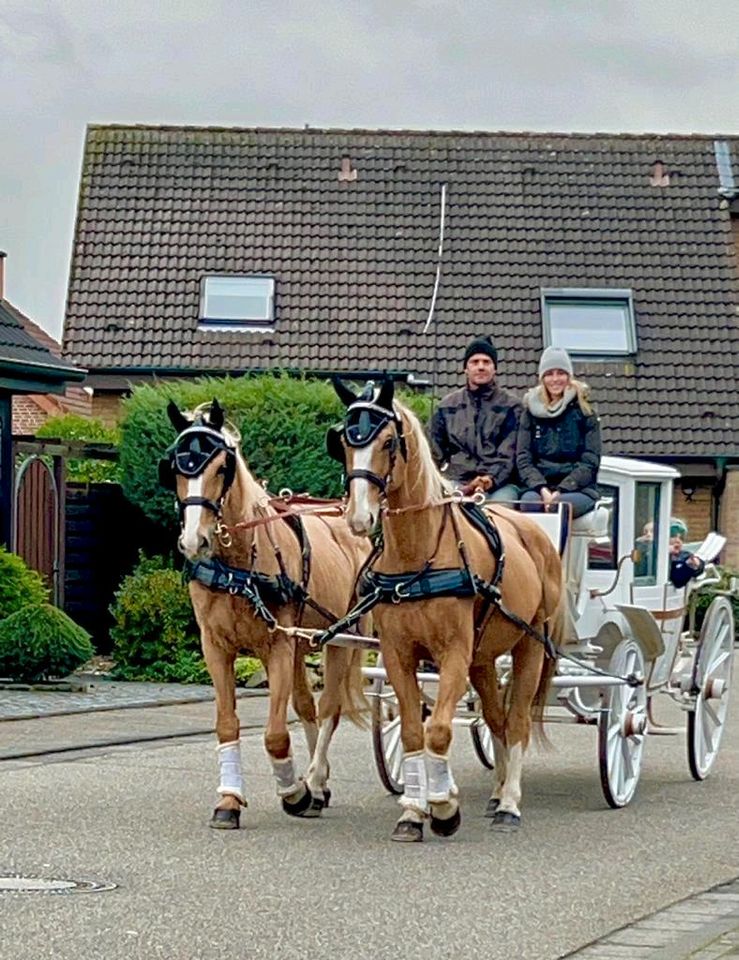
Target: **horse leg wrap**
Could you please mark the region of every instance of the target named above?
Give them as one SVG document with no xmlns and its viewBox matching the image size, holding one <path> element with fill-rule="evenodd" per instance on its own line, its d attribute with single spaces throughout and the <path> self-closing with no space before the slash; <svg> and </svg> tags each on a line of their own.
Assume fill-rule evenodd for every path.
<svg viewBox="0 0 739 960">
<path fill-rule="evenodd" d="M 439 755 L 430 752 L 426 753 L 426 765 L 428 785 L 428 802 L 433 803 L 443 803 L 458 795 L 458 789 L 454 781 L 449 764 L 448 755 Z"/>
<path fill-rule="evenodd" d="M 404 793 L 399 799 L 400 805 L 408 810 L 412 809 L 425 816 L 428 812 L 428 785 L 425 753 L 422 751 L 404 755 L 403 764 Z"/>
<path fill-rule="evenodd" d="M 280 797 L 287 797 L 296 793 L 301 789 L 301 785 L 297 780 L 295 773 L 294 760 L 291 753 L 288 757 L 282 760 L 278 760 L 271 757 L 271 761 L 275 778 L 277 783 L 277 795 Z"/>
<path fill-rule="evenodd" d="M 243 778 L 241 766 L 240 747 L 240 740 L 220 744 L 217 748 L 220 772 L 220 781 L 217 792 L 221 795 L 230 795 L 236 797 L 242 805 L 246 805 L 244 794 Z"/>
</svg>

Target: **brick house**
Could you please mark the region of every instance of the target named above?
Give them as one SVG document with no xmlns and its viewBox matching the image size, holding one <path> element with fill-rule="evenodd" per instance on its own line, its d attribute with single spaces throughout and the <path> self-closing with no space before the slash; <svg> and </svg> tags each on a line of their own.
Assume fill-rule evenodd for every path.
<svg viewBox="0 0 739 960">
<path fill-rule="evenodd" d="M 534 381 L 538 354 L 550 341 L 570 348 L 578 374 L 591 384 L 608 453 L 667 461 L 681 469 L 675 509 L 689 521 L 691 538 L 717 526 L 731 538 L 726 559 L 739 566 L 739 420 L 736 403 L 739 368 L 738 284 L 739 244 L 739 138 L 714 136 L 589 135 L 91 126 L 85 144 L 63 344 L 65 358 L 88 368 L 94 415 L 115 418 L 120 395 L 140 380 L 285 368 L 319 374 L 391 370 L 396 377 L 444 391 L 460 382 L 461 353 L 472 335 L 492 333 L 500 352 L 499 378 L 507 388 L 521 392 Z"/>
</svg>

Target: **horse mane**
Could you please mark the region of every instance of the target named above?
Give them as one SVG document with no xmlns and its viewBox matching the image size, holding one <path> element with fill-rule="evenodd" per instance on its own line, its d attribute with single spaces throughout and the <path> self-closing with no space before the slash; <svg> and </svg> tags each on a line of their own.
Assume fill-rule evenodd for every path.
<svg viewBox="0 0 739 960">
<path fill-rule="evenodd" d="M 410 492 L 417 493 L 425 500 L 437 500 L 449 495 L 452 491 L 452 485 L 439 471 L 433 459 L 429 442 L 419 419 L 408 407 L 396 400 L 394 403 L 397 413 L 401 416 L 408 453 L 408 465 L 414 464 L 415 469 L 410 471 L 411 479 L 409 485 Z"/>
</svg>

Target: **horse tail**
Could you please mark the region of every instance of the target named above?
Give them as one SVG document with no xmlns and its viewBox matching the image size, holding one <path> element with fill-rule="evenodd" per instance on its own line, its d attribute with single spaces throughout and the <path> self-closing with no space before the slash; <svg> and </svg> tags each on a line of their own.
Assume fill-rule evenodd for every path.
<svg viewBox="0 0 739 960">
<path fill-rule="evenodd" d="M 552 545 L 545 559 L 542 584 L 543 592 L 542 604 L 545 628 L 550 639 L 555 647 L 559 647 L 564 639 L 566 623 L 567 600 L 564 573 L 559 555 Z M 543 724 L 544 711 L 548 701 L 552 681 L 556 673 L 557 658 L 545 655 L 536 692 L 532 702 L 531 716 L 534 739 L 541 746 L 551 746 Z"/>
<path fill-rule="evenodd" d="M 364 678 L 362 672 L 362 668 L 364 661 L 364 651 L 360 648 L 346 649 L 347 659 L 347 665 L 341 687 L 340 693 L 341 715 L 360 728 L 368 728 L 369 703 L 364 692 Z"/>
</svg>

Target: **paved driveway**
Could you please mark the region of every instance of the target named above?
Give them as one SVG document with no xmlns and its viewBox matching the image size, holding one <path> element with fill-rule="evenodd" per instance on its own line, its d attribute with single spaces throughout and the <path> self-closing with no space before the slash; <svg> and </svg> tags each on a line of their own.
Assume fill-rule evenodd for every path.
<svg viewBox="0 0 739 960">
<path fill-rule="evenodd" d="M 735 709 L 714 777 L 697 785 L 688 776 L 684 738 L 651 738 L 647 745 L 642 781 L 633 805 L 623 811 L 606 810 L 598 782 L 594 730 L 554 727 L 552 752 L 532 754 L 525 776 L 524 826 L 519 836 L 494 836 L 482 816 L 490 777 L 479 765 L 463 730 L 455 747 L 455 773 L 462 789 L 464 822 L 460 833 L 448 842 L 432 838 L 417 846 L 392 844 L 388 838 L 399 808 L 383 791 L 373 769 L 368 733 L 341 727 L 333 760 L 335 804 L 321 821 L 292 821 L 279 811 L 259 735 L 250 731 L 244 740 L 250 804 L 240 833 L 223 833 L 207 829 L 216 775 L 212 740 L 199 737 L 0 763 L 0 872 L 116 882 L 112 892 L 59 895 L 0 894 L 1 956 L 21 960 L 73 960 L 275 958 L 286 960 L 460 958 L 464 960 L 551 960 L 622 925 L 688 895 L 739 875 L 737 800 L 739 793 L 739 709 Z M 60 736 L 73 719 L 94 740 L 93 716 L 29 721 L 25 724 L 57 724 Z M 17 723 L 0 724 L 0 748 L 7 750 Z M 121 717 L 139 715 L 137 729 L 143 729 L 146 711 L 123 711 Z"/>
</svg>

